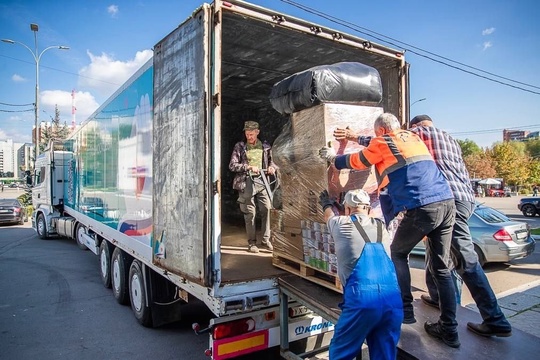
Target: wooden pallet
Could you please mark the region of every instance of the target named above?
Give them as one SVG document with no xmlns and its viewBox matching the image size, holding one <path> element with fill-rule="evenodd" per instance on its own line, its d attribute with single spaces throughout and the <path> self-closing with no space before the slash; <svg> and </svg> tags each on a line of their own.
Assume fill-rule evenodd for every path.
<svg viewBox="0 0 540 360">
<path fill-rule="evenodd" d="M 337 274 L 330 273 L 317 268 L 313 267 L 299 259 L 297 259 L 286 254 L 281 253 L 274 250 L 273 255 L 272 264 L 277 267 L 299 276 L 305 279 L 340 293 L 343 293 L 343 289 L 341 283 Z"/>
</svg>

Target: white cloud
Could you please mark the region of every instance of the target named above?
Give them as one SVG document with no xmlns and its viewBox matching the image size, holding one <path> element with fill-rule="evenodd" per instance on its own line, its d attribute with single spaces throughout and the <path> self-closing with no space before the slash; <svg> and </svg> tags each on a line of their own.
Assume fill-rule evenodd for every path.
<svg viewBox="0 0 540 360">
<path fill-rule="evenodd" d="M 17 82 L 26 82 L 27 80 L 27 79 L 17 74 L 14 74 L 12 77 L 12 81 Z"/>
<path fill-rule="evenodd" d="M 489 28 L 487 28 L 482 31 L 482 35 L 484 36 L 492 34 L 494 31 L 495 33 L 495 28 L 493 27 Z"/>
<path fill-rule="evenodd" d="M 55 107 L 57 104 L 60 115 L 61 122 L 71 125 L 72 119 L 72 97 L 70 92 L 59 90 L 49 90 L 41 92 L 40 96 L 41 102 L 41 109 L 46 111 L 40 114 L 40 120 L 49 121 L 52 116 L 54 118 Z M 88 118 L 99 106 L 93 95 L 88 92 L 82 91 L 76 91 L 75 93 L 76 123 L 79 124 Z"/>
<path fill-rule="evenodd" d="M 108 97 L 126 81 L 133 74 L 152 57 L 153 53 L 151 50 L 144 50 L 136 53 L 133 59 L 125 61 L 115 60 L 113 56 L 105 53 L 99 56 L 94 55 L 89 50 L 87 53 L 90 58 L 91 63 L 87 66 L 83 67 L 79 72 L 80 77 L 78 84 L 78 88 L 89 88 L 94 89 L 102 95 Z"/>
<path fill-rule="evenodd" d="M 486 41 L 488 42 L 484 42 L 483 45 L 483 49 L 484 51 L 493 46 L 491 42 L 492 41 Z"/>
<path fill-rule="evenodd" d="M 119 11 L 119 9 L 118 5 L 114 5 L 114 4 L 107 7 L 107 11 L 111 16 L 111 17 L 115 18 L 117 15 Z"/>
</svg>

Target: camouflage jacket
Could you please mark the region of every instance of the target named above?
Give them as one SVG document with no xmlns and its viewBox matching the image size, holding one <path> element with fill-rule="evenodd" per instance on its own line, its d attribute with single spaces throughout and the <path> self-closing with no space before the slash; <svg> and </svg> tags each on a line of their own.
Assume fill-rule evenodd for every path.
<svg viewBox="0 0 540 360">
<path fill-rule="evenodd" d="M 235 190 L 242 191 L 246 188 L 246 183 L 247 169 L 249 165 L 246 152 L 246 143 L 242 141 L 235 144 L 229 165 L 229 170 L 235 173 L 235 176 L 233 182 L 233 187 Z M 263 168 L 266 169 L 271 165 L 276 171 L 278 168 L 272 160 L 271 147 L 268 142 L 262 140 L 263 148 Z"/>
</svg>

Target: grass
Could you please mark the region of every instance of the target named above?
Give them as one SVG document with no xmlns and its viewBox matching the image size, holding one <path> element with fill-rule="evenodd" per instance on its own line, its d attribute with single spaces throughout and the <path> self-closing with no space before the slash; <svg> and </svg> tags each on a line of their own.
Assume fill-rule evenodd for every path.
<svg viewBox="0 0 540 360">
<path fill-rule="evenodd" d="M 537 229 L 531 229 L 531 234 L 534 235 L 540 235 L 540 228 L 535 228 Z"/>
</svg>

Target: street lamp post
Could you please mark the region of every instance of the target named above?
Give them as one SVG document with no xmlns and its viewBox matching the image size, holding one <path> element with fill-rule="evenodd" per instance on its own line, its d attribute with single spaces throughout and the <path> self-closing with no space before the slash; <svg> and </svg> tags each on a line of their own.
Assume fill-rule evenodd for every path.
<svg viewBox="0 0 540 360">
<path fill-rule="evenodd" d="M 427 98 L 423 98 L 419 99 L 415 101 L 411 104 L 410 105 L 409 107 L 411 107 L 418 102 L 427 100 Z"/>
<path fill-rule="evenodd" d="M 34 51 L 29 47 L 23 43 L 9 39 L 2 39 L 1 41 L 6 43 L 13 44 L 17 44 L 21 45 L 30 51 L 34 59 L 36 67 L 35 102 L 35 159 L 37 159 L 39 152 L 39 131 L 38 127 L 39 123 L 39 66 L 40 60 L 43 54 L 47 51 L 54 48 L 62 50 L 69 50 L 70 48 L 66 46 L 61 46 L 57 45 L 48 47 L 43 50 L 39 53 L 38 48 L 37 33 L 39 29 L 38 24 L 30 24 L 30 28 L 34 33 L 35 50 Z"/>
</svg>

